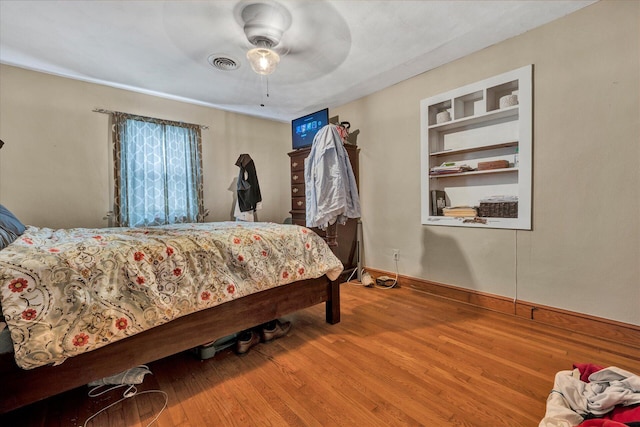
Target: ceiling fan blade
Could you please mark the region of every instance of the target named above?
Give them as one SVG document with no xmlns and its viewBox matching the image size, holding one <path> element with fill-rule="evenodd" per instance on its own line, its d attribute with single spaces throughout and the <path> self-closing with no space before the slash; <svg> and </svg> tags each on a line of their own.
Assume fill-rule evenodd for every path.
<svg viewBox="0 0 640 427">
<path fill-rule="evenodd" d="M 292 82 L 308 81 L 317 79 L 335 70 L 346 60 L 351 48 L 351 33 L 347 23 L 337 11 L 332 4 L 322 1 L 311 1 L 303 2 L 295 1 L 285 3 L 290 9 L 292 20 L 291 27 L 284 33 L 281 43 L 274 49 L 283 57 L 279 67 L 282 71 L 291 70 L 291 74 L 287 74 L 287 81 Z M 325 19 L 331 15 L 331 19 Z"/>
</svg>

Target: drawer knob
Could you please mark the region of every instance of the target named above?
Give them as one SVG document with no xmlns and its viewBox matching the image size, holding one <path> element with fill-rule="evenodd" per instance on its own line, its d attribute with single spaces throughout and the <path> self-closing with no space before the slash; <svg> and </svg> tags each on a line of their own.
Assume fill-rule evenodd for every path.
<svg viewBox="0 0 640 427">
<path fill-rule="evenodd" d="M 297 181 L 299 177 L 298 175 L 293 175 L 292 178 L 294 181 Z"/>
<path fill-rule="evenodd" d="M 292 191 L 293 193 L 297 193 L 299 191 L 298 188 L 293 188 Z"/>
<path fill-rule="evenodd" d="M 292 165 L 292 167 L 295 167 L 293 168 L 297 167 L 298 163 L 297 162 L 293 162 Z"/>
<path fill-rule="evenodd" d="M 297 201 L 297 205 L 300 206 L 304 205 L 303 204 L 303 202 L 301 201 Z"/>
</svg>

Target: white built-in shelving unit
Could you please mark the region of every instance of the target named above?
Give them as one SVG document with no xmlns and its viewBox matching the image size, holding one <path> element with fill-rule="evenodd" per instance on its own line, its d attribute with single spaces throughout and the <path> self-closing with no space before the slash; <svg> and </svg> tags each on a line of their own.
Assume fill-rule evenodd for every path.
<svg viewBox="0 0 640 427">
<path fill-rule="evenodd" d="M 421 134 L 421 192 L 422 224 L 433 225 L 518 229 L 531 229 L 532 137 L 532 64 L 524 67 L 422 100 L 420 106 Z M 447 207 L 465 206 L 478 207 L 481 200 L 497 196 L 518 197 L 517 218 L 496 217 L 460 218 L 437 215 L 432 208 L 431 197 L 434 190 L 445 191 Z M 433 167 L 452 163 L 471 167 L 471 171 L 438 175 L 429 173 Z M 488 162 L 498 160 L 508 161 L 508 166 L 500 169 L 477 170 L 478 162 Z M 500 107 L 500 99 L 510 95 L 517 97 L 517 104 Z M 437 119 L 439 113 L 446 116 L 445 121 Z"/>
</svg>

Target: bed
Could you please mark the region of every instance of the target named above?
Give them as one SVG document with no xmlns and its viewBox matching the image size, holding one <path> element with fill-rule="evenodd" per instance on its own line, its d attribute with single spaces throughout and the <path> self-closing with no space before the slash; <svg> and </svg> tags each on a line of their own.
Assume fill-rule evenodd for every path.
<svg viewBox="0 0 640 427">
<path fill-rule="evenodd" d="M 81 229 L 59 230 L 29 227 L 12 243 L 0 251 L 0 304 L 13 344 L 13 352 L 0 355 L 0 414 L 25 405 L 145 363 L 169 356 L 316 304 L 326 303 L 326 322 L 333 324 L 340 321 L 339 276 L 343 267 L 326 242 L 305 227 L 267 223 L 220 223 L 186 224 L 138 229 Z"/>
</svg>

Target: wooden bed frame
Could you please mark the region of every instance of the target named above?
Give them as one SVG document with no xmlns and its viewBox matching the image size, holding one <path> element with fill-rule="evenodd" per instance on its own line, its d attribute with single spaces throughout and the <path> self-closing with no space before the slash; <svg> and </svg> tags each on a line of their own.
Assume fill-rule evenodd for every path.
<svg viewBox="0 0 640 427">
<path fill-rule="evenodd" d="M 198 346 L 305 308 L 321 303 L 326 303 L 326 322 L 333 324 L 340 322 L 340 305 L 339 280 L 333 281 L 324 276 L 320 278 L 301 281 L 263 291 L 176 319 L 170 322 L 100 348 L 68 359 L 59 366 L 45 366 L 26 371 L 17 367 L 12 353 L 0 355 L 0 414 L 5 413 L 37 401 L 123 371 L 132 367 L 154 361 Z"/>
</svg>

